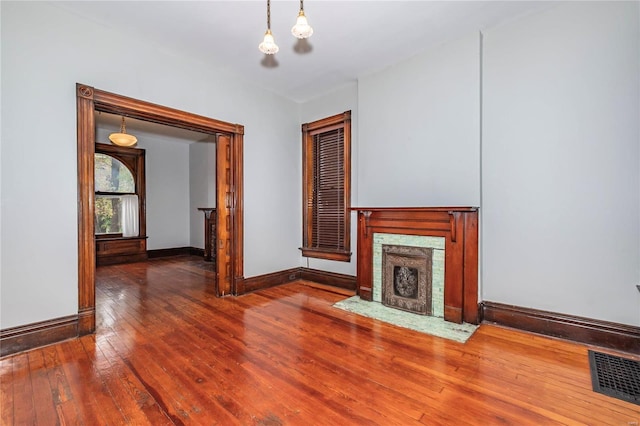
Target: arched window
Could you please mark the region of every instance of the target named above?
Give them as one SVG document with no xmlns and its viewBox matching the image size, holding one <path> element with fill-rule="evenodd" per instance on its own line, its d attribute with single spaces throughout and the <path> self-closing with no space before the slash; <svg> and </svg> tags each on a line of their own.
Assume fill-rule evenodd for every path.
<svg viewBox="0 0 640 426">
<path fill-rule="evenodd" d="M 137 206 L 137 199 L 134 176 L 127 166 L 116 158 L 106 154 L 95 153 L 95 231 L 96 235 L 109 234 L 123 234 L 123 223 L 127 215 L 122 210 L 133 201 Z M 135 228 L 139 228 L 137 223 L 138 218 L 134 216 L 136 221 Z"/>
<path fill-rule="evenodd" d="M 143 149 L 96 143 L 94 160 L 95 216 L 95 223 L 94 227 L 96 247 L 96 265 L 110 264 L 143 260 L 147 258 L 146 249 L 145 173 L 145 150 Z"/>
</svg>

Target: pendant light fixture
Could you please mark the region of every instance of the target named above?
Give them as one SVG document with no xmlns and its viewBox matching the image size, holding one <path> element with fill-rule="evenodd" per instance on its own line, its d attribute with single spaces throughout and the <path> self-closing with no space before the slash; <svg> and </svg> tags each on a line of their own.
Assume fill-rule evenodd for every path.
<svg viewBox="0 0 640 426">
<path fill-rule="evenodd" d="M 265 33 L 263 41 L 259 45 L 259 50 L 264 53 L 270 55 L 277 53 L 279 51 L 279 47 L 276 44 L 270 28 L 270 0 L 267 0 L 267 30 Z"/>
<path fill-rule="evenodd" d="M 292 27 L 291 32 L 296 38 L 301 39 L 305 39 L 309 37 L 313 34 L 313 28 L 309 25 L 306 17 L 304 13 L 303 0 L 300 0 L 300 8 L 299 13 L 297 17 L 296 24 Z"/>
<path fill-rule="evenodd" d="M 111 142 L 117 145 L 126 147 L 135 145 L 137 142 L 137 138 L 134 136 L 126 133 L 125 121 L 125 117 L 123 115 L 122 117 L 120 133 L 113 133 L 108 136 Z"/>
</svg>

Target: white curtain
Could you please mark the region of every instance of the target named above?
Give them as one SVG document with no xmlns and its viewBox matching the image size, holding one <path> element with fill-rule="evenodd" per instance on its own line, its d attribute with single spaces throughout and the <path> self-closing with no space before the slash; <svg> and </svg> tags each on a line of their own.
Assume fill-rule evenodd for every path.
<svg viewBox="0 0 640 426">
<path fill-rule="evenodd" d="M 138 195 L 123 195 L 121 204 L 122 208 L 121 216 L 122 224 L 122 231 L 123 237 L 136 237 L 139 235 L 138 210 Z"/>
</svg>

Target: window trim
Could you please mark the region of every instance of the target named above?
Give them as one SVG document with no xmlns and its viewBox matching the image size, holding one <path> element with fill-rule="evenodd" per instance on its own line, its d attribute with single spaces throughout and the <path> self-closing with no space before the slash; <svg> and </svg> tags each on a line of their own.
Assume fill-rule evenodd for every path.
<svg viewBox="0 0 640 426">
<path fill-rule="evenodd" d="M 303 190 L 303 244 L 300 248 L 303 257 L 309 257 L 329 260 L 349 262 L 351 260 L 350 241 L 351 228 L 350 224 L 351 174 L 351 110 L 316 121 L 302 124 L 302 146 Z M 343 179 L 344 187 L 343 200 L 344 204 L 343 221 L 344 226 L 340 249 L 327 249 L 313 246 L 313 228 L 312 217 L 314 172 L 313 167 L 313 144 L 315 135 L 331 131 L 337 129 L 343 129 Z"/>
</svg>

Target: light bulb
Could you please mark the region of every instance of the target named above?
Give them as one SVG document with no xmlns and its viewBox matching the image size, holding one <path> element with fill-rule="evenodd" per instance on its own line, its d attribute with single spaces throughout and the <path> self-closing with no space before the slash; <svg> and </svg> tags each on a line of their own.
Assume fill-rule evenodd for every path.
<svg viewBox="0 0 640 426">
<path fill-rule="evenodd" d="M 266 54 L 274 54 L 278 52 L 280 48 L 276 44 L 273 36 L 269 28 L 265 33 L 263 41 L 259 45 L 259 50 Z"/>
<path fill-rule="evenodd" d="M 292 33 L 296 38 L 303 39 L 310 37 L 313 33 L 313 28 L 309 25 L 303 10 L 300 10 L 297 18 L 296 23 L 291 30 Z"/>
</svg>

